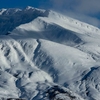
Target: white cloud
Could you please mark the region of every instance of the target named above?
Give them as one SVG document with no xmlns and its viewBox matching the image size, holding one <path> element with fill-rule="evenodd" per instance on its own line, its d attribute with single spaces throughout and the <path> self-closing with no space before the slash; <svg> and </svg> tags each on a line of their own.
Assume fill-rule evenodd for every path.
<svg viewBox="0 0 100 100">
<path fill-rule="evenodd" d="M 100 0 L 50 0 L 52 4 L 52 7 L 56 9 L 60 9 L 63 10 L 66 8 L 67 10 L 71 10 L 76 11 L 81 13 L 90 14 L 94 14 L 100 12 Z"/>
<path fill-rule="evenodd" d="M 100 0 L 79 0 L 81 1 L 77 0 L 79 1 L 79 4 L 75 7 L 73 8 L 77 10 L 75 11 L 78 11 L 82 13 L 89 14 L 95 14 L 100 12 Z"/>
</svg>

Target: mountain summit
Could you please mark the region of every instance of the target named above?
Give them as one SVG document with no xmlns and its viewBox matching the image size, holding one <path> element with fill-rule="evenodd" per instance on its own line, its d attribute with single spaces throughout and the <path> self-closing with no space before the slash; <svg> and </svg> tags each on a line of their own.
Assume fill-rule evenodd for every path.
<svg viewBox="0 0 100 100">
<path fill-rule="evenodd" d="M 99 85 L 100 80 L 99 76 L 100 70 L 99 72 L 100 66 L 100 29 L 96 27 L 61 14 L 51 10 L 44 10 L 35 8 L 30 6 L 23 9 L 18 9 L 14 8 L 6 9 L 0 9 L 0 22 L 1 20 L 0 27 L 1 25 L 0 32 L 0 98 L 24 98 L 28 100 L 99 100 L 100 96 L 100 83 Z"/>
</svg>

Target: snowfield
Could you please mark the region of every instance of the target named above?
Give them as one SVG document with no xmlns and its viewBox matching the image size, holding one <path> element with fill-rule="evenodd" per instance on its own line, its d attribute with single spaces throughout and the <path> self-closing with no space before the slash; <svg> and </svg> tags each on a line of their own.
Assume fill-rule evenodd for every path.
<svg viewBox="0 0 100 100">
<path fill-rule="evenodd" d="M 99 76 L 100 70 L 100 29 L 91 25 L 79 21 L 50 10 L 44 10 L 28 7 L 24 9 L 4 9 L 0 10 L 0 18 L 3 19 L 5 15 L 11 17 L 8 15 L 12 13 L 11 18 L 14 18 L 13 22 L 15 26 L 8 27 L 6 29 L 5 24 L 7 26 L 11 25 L 7 19 L 4 24 L 0 24 L 2 26 L 0 30 L 0 68 L 0 98 L 14 98 L 24 98 L 28 100 L 100 100 L 100 80 Z M 26 15 L 30 15 L 30 18 L 26 17 L 25 16 L 25 20 L 20 20 L 20 24 L 16 21 Z M 14 16 L 20 13 L 17 20 L 16 20 Z"/>
</svg>

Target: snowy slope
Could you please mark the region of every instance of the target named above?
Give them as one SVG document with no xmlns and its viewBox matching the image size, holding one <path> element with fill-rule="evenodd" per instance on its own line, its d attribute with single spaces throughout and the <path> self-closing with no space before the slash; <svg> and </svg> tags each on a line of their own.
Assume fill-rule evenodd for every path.
<svg viewBox="0 0 100 100">
<path fill-rule="evenodd" d="M 46 92 L 48 87 L 49 88 L 56 84 L 53 81 L 54 79 L 55 78 L 50 75 L 51 71 L 49 72 L 48 73 L 43 70 L 37 66 L 36 65 L 34 60 L 36 59 L 36 52 L 38 52 L 38 50 L 37 50 L 39 43 L 38 45 L 37 39 L 29 38 L 18 38 L 6 36 L 1 36 L 0 39 L 0 58 L 1 56 L 0 63 L 1 61 L 0 68 L 1 72 L 0 73 L 0 93 L 0 97 L 11 98 L 9 97 L 17 98 L 19 97 L 28 99 L 29 100 L 38 100 L 42 98 L 42 99 L 49 98 L 44 96 L 46 95 L 43 95 L 43 92 Z M 71 95 L 76 96 L 76 99 L 74 100 L 83 100 L 78 98 L 81 98 L 74 94 Z M 54 74 L 55 74 L 55 70 L 51 72 Z M 68 90 L 70 94 L 70 92 L 68 89 L 67 92 Z M 44 59 L 46 59 L 45 56 Z M 44 48 L 44 43 L 43 46 Z M 37 98 L 39 99 L 34 99 Z M 55 43 L 54 44 L 55 46 Z M 3 91 L 5 92 L 2 92 Z M 9 92 L 10 91 L 12 92 Z"/>
<path fill-rule="evenodd" d="M 16 28 L 12 27 L 13 31 L 8 28 L 8 35 L 0 35 L 0 97 L 11 98 L 9 97 L 19 98 L 25 98 L 29 100 L 60 100 L 58 99 L 65 100 L 100 100 L 100 83 L 99 85 L 100 80 L 99 76 L 100 70 L 100 33 L 100 29 L 93 26 L 85 23 L 60 14 L 50 10 L 41 10 L 36 8 L 28 7 L 25 9 L 20 11 L 20 16 L 17 18 L 21 18 L 21 14 L 25 13 L 34 15 L 29 18 L 30 20 L 26 17 L 26 21 L 21 22 L 20 25 L 15 23 Z M 13 12 L 13 17 L 17 14 Z M 10 24 L 6 23 L 7 27 Z M 2 17 L 4 13 L 0 16 Z M 19 9 L 18 11 L 17 13 L 19 13 Z"/>
</svg>

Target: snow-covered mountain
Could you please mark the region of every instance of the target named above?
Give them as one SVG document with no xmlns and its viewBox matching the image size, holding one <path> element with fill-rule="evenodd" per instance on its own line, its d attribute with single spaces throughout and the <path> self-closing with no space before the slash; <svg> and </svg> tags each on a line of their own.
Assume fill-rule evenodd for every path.
<svg viewBox="0 0 100 100">
<path fill-rule="evenodd" d="M 99 76 L 100 70 L 100 29 L 91 25 L 85 23 L 63 15 L 58 13 L 51 10 L 43 10 L 27 6 L 29 7 L 22 9 L 1 9 L 0 12 L 0 50 L 0 98 L 25 98 L 29 100 L 100 100 L 100 80 Z"/>
<path fill-rule="evenodd" d="M 3 35 L 7 33 L 8 31 L 12 31 L 13 29 L 21 24 L 24 24 L 31 21 L 39 16 L 46 16 L 44 13 L 45 10 L 40 10 L 29 6 L 24 9 L 14 8 L 4 9 L 4 8 L 0 10 L 0 35 L 2 35 L 3 33 Z"/>
</svg>

